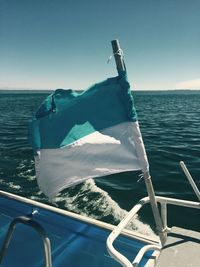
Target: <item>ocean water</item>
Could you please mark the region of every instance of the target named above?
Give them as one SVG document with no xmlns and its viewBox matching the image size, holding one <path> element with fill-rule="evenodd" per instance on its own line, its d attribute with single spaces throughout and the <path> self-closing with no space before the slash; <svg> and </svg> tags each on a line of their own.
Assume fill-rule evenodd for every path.
<svg viewBox="0 0 200 267">
<path fill-rule="evenodd" d="M 200 190 L 200 177 L 199 173 L 200 165 L 200 91 L 165 91 L 153 92 L 147 91 L 145 92 L 135 92 L 134 95 L 141 130 L 150 164 L 150 170 L 155 190 L 157 195 L 197 201 L 197 199 L 179 165 L 179 161 L 183 160 L 187 166 Z M 35 93 L 30 91 L 21 93 L 5 91 L 0 92 L 0 189 L 9 192 L 45 203 L 49 201 L 38 188 L 35 176 L 33 154 L 27 138 L 28 134 L 28 124 L 40 104 L 48 94 L 43 92 Z M 68 210 L 114 224 L 118 223 L 138 200 L 146 195 L 145 185 L 143 180 L 138 181 L 139 172 L 130 172 L 110 176 L 93 180 L 89 180 L 85 183 L 63 191 L 55 200 L 57 206 L 64 209 Z M 194 210 L 169 206 L 168 209 L 169 224 L 170 226 L 175 224 L 179 226 L 188 227 L 199 230 L 200 215 L 199 210 Z M 132 222 L 129 227 L 144 234 L 152 235 L 155 228 L 150 208 L 146 206 Z"/>
</svg>

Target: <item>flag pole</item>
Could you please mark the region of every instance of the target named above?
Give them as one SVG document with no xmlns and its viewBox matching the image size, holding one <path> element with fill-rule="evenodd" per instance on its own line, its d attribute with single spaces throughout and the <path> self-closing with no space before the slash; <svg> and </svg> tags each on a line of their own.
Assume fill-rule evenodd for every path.
<svg viewBox="0 0 200 267">
<path fill-rule="evenodd" d="M 113 55 L 114 55 L 117 68 L 118 72 L 118 75 L 121 70 L 125 71 L 125 65 L 123 59 L 122 61 L 123 53 L 120 47 L 119 42 L 117 39 L 116 40 L 112 40 L 111 42 L 113 51 Z"/>
<path fill-rule="evenodd" d="M 158 231 L 161 242 L 161 243 L 163 246 L 166 240 L 166 229 L 163 228 L 163 224 L 161 219 L 158 207 L 155 196 L 155 194 L 149 171 L 145 171 L 147 172 L 143 172 L 143 174 L 147 191 L 149 197 L 152 210 L 154 218 L 156 225 L 157 231 Z M 123 59 L 123 54 L 119 44 L 119 41 L 117 40 L 113 40 L 111 41 L 113 52 L 113 56 L 114 54 L 118 74 L 120 74 L 120 71 L 125 71 L 125 65 Z"/>
</svg>

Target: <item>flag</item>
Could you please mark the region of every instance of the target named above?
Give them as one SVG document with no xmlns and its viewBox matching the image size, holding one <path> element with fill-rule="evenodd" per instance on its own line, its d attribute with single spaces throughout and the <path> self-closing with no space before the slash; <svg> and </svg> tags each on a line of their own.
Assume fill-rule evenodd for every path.
<svg viewBox="0 0 200 267">
<path fill-rule="evenodd" d="M 35 152 L 35 162 L 36 174 L 39 187 L 49 199 L 53 199 L 63 189 L 82 182 L 89 178 L 101 177 L 107 175 L 126 171 L 141 170 L 144 172 L 148 171 L 148 163 L 137 119 L 137 116 L 129 84 L 127 80 L 126 73 L 122 72 L 119 76 L 105 80 L 92 86 L 88 89 L 80 93 L 69 89 L 68 90 L 58 89 L 52 94 L 46 98 L 39 108 L 30 125 L 30 140 Z"/>
</svg>

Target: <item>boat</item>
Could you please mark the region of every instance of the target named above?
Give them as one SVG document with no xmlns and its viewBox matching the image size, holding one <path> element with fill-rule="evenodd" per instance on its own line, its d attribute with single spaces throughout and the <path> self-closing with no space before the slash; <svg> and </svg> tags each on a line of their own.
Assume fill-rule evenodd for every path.
<svg viewBox="0 0 200 267">
<path fill-rule="evenodd" d="M 193 189 L 199 201 L 190 201 L 179 199 L 156 196 L 154 190 L 149 171 L 143 171 L 143 177 L 147 188 L 148 196 L 143 198 L 131 209 L 123 220 L 116 226 L 93 219 L 61 209 L 0 190 L 0 229 L 1 233 L 0 238 L 0 266 L 5 267 L 14 267 L 18 266 L 23 267 L 66 267 L 77 266 L 81 267 L 92 266 L 115 267 L 119 266 L 132 267 L 166 267 L 180 267 L 196 267 L 200 266 L 200 233 L 189 229 L 183 229 L 175 226 L 169 227 L 167 221 L 167 210 L 168 206 L 174 205 L 186 207 L 190 209 L 200 209 L 200 193 L 183 161 L 181 166 Z M 146 236 L 130 230 L 126 230 L 126 226 L 144 205 L 151 205 L 153 215 L 157 228 L 157 238 Z M 125 67 L 122 51 L 117 40 L 112 41 L 113 52 L 116 62 L 118 72 L 124 71 Z M 51 96 L 50 100 L 52 104 L 50 110 L 44 109 L 40 110 L 44 116 L 55 113 L 55 99 Z M 53 193 L 58 192 L 54 188 L 48 187 L 48 180 L 45 193 L 52 199 Z M 36 162 L 38 159 L 38 155 L 36 155 Z M 44 186 L 41 181 L 40 186 Z"/>
</svg>

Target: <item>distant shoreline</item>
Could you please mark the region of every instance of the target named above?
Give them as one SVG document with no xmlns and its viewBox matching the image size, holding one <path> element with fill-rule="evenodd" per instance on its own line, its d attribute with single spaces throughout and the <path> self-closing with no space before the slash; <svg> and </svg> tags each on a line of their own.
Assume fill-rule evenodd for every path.
<svg viewBox="0 0 200 267">
<path fill-rule="evenodd" d="M 141 93 L 169 93 L 173 94 L 186 93 L 196 93 L 196 94 L 200 93 L 200 89 L 148 89 L 150 90 L 144 89 L 146 90 L 134 89 L 136 90 L 132 90 L 132 92 Z M 0 89 L 0 94 L 34 94 L 49 94 L 55 91 L 56 90 L 43 89 L 39 90 L 41 89 Z M 77 90 L 77 92 L 82 92 L 82 90 Z"/>
<path fill-rule="evenodd" d="M 18 93 L 20 94 L 27 93 L 25 94 L 38 93 L 52 93 L 54 90 L 37 89 L 33 90 L 35 89 L 31 90 L 33 89 L 0 89 L 0 94 L 5 94 L 16 93 L 14 94 Z"/>
</svg>

